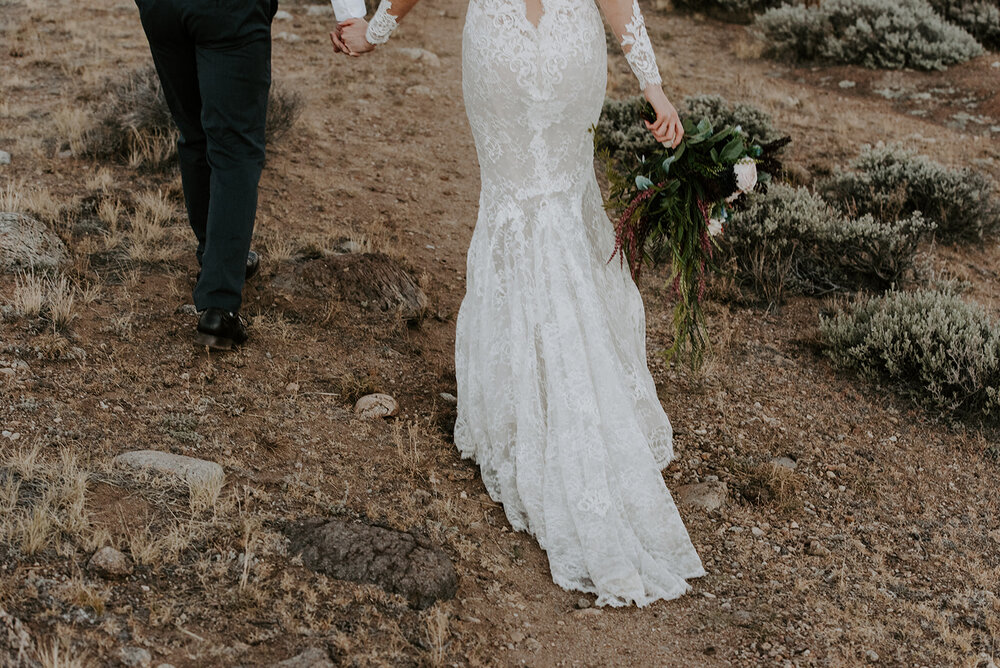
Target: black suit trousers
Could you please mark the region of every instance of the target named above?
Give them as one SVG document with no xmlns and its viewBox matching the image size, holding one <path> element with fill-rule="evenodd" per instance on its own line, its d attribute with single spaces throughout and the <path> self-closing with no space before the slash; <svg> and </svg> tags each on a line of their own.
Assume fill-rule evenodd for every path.
<svg viewBox="0 0 1000 668">
<path fill-rule="evenodd" d="M 266 113 L 271 77 L 271 21 L 277 8 L 277 0 L 136 0 L 155 66 L 173 118 L 180 132 L 178 147 L 184 194 L 189 221 L 198 241 L 197 256 L 202 271 L 194 292 L 194 304 L 199 310 L 214 307 L 236 312 L 241 306 L 246 263 L 256 215 L 258 185 L 265 156 L 265 133 Z"/>
</svg>

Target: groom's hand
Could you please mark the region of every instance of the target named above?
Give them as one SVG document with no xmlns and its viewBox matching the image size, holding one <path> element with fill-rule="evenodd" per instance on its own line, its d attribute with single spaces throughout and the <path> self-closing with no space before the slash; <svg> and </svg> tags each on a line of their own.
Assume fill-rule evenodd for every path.
<svg viewBox="0 0 1000 668">
<path fill-rule="evenodd" d="M 329 34 L 335 53 L 343 53 L 350 56 L 350 51 L 347 46 L 343 43 L 340 25 L 338 25 L 336 29 Z"/>
<path fill-rule="evenodd" d="M 358 56 L 364 53 L 374 50 L 374 45 L 370 44 L 366 37 L 368 22 L 360 17 L 359 19 L 349 19 L 340 23 L 337 27 L 337 37 L 339 41 L 345 48 L 344 52 L 352 56 Z M 331 39 L 334 39 L 334 33 L 331 33 Z M 334 45 L 338 46 L 335 40 Z"/>
</svg>

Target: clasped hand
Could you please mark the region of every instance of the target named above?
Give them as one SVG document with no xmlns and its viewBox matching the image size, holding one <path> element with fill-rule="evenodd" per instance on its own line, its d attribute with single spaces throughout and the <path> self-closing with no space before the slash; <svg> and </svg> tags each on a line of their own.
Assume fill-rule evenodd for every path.
<svg viewBox="0 0 1000 668">
<path fill-rule="evenodd" d="M 372 51 L 376 47 L 367 41 L 366 33 L 368 24 L 364 18 L 347 19 L 338 24 L 335 30 L 329 34 L 335 52 L 343 53 L 350 56 L 357 57 L 364 53 Z"/>
<path fill-rule="evenodd" d="M 662 145 L 671 148 L 676 148 L 682 141 L 684 134 L 683 125 L 675 108 L 670 102 L 663 91 L 662 87 L 658 85 L 649 85 L 644 92 L 646 98 L 653 108 L 656 114 L 656 119 L 652 122 L 644 121 L 647 128 Z"/>
</svg>

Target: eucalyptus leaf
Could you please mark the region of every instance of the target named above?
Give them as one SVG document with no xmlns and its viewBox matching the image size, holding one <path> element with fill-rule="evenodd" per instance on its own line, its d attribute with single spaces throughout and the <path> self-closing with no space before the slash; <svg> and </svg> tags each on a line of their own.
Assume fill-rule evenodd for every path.
<svg viewBox="0 0 1000 668">
<path fill-rule="evenodd" d="M 742 137 L 738 135 L 730 140 L 723 149 L 720 155 L 722 162 L 729 163 L 734 163 L 742 157 L 745 149 L 745 145 Z"/>
</svg>

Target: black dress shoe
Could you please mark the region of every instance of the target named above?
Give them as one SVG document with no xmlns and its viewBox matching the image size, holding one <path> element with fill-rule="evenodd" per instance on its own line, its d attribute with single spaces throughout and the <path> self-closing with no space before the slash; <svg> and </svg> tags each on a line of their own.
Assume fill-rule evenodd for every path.
<svg viewBox="0 0 1000 668">
<path fill-rule="evenodd" d="M 220 351 L 230 350 L 235 346 L 243 344 L 248 338 L 246 327 L 238 314 L 214 307 L 204 310 L 199 319 L 195 340 L 198 345 L 207 347 L 211 350 Z"/>
<path fill-rule="evenodd" d="M 260 264 L 259 254 L 252 250 L 248 251 L 246 263 L 246 279 L 248 280 L 253 277 L 259 272 Z"/>
</svg>

